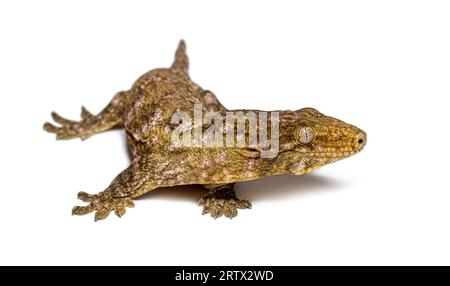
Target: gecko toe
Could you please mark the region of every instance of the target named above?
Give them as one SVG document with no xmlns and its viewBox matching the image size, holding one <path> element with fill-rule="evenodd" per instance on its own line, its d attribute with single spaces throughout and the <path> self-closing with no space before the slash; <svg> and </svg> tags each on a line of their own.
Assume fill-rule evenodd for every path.
<svg viewBox="0 0 450 286">
<path fill-rule="evenodd" d="M 43 129 L 48 132 L 53 133 L 57 133 L 58 129 L 59 128 L 54 125 L 48 122 L 45 122 L 43 126 Z"/>
<path fill-rule="evenodd" d="M 94 219 L 97 223 L 97 221 L 106 219 L 109 215 L 111 211 L 110 209 L 104 208 L 99 210 L 95 213 L 95 215 Z"/>
<path fill-rule="evenodd" d="M 92 202 L 95 198 L 95 196 L 84 192 L 79 192 L 77 195 L 78 199 L 79 199 L 84 202 Z"/>
<path fill-rule="evenodd" d="M 118 206 L 114 211 L 115 215 L 119 217 L 122 217 L 126 212 L 126 207 L 122 206 Z"/>
<path fill-rule="evenodd" d="M 240 209 L 251 209 L 252 207 L 252 206 L 249 200 L 243 199 L 245 200 L 238 200 L 237 203 L 237 207 Z"/>
<path fill-rule="evenodd" d="M 72 215 L 85 215 L 95 210 L 90 206 L 75 206 L 72 210 Z"/>
</svg>

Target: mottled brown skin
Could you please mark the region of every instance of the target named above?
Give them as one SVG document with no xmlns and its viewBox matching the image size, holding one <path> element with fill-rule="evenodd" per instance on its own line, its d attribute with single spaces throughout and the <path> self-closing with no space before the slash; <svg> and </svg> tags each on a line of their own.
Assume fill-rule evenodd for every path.
<svg viewBox="0 0 450 286">
<path fill-rule="evenodd" d="M 366 142 L 366 134 L 356 127 L 334 118 L 326 116 L 311 108 L 306 108 L 293 111 L 280 111 L 280 151 L 274 159 L 262 158 L 259 148 L 240 147 L 203 148 L 187 147 L 173 147 L 171 140 L 173 127 L 170 123 L 173 113 L 177 111 L 188 112 L 193 118 L 193 105 L 199 103 L 203 105 L 203 111 L 215 111 L 225 114 L 226 110 L 212 92 L 203 89 L 188 77 L 188 58 L 185 51 L 185 43 L 181 41 L 175 55 L 175 61 L 169 69 L 155 69 L 143 75 L 135 82 L 130 90 L 117 93 L 109 104 L 97 115 L 93 115 L 82 106 L 81 121 L 70 121 L 53 112 L 51 118 L 61 126 L 44 123 L 44 129 L 49 132 L 56 133 L 57 139 L 86 138 L 103 131 L 116 127 L 125 129 L 129 146 L 133 156 L 130 166 L 120 173 L 104 191 L 94 195 L 81 192 L 77 196 L 89 205 L 74 207 L 73 214 L 80 216 L 95 211 L 95 220 L 105 219 L 112 211 L 120 217 L 125 214 L 126 208 L 134 206 L 133 199 L 159 187 L 196 184 L 204 185 L 209 191 L 199 202 L 203 209 L 203 213 L 209 213 L 215 218 L 223 215 L 230 218 L 237 216 L 237 209 L 251 208 L 250 201 L 237 199 L 233 187 L 233 183 L 257 179 L 266 176 L 286 173 L 300 175 L 322 166 L 350 156 L 362 150 Z M 300 144 L 294 135 L 300 127 L 306 125 L 315 129 L 315 140 L 310 144 Z"/>
</svg>

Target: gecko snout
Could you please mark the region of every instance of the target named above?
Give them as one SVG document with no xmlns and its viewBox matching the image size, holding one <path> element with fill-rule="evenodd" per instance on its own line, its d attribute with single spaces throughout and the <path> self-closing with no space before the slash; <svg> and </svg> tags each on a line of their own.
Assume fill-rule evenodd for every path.
<svg viewBox="0 0 450 286">
<path fill-rule="evenodd" d="M 354 140 L 355 147 L 359 150 L 362 150 L 364 147 L 367 141 L 367 136 L 365 132 L 361 130 L 357 133 Z"/>
</svg>

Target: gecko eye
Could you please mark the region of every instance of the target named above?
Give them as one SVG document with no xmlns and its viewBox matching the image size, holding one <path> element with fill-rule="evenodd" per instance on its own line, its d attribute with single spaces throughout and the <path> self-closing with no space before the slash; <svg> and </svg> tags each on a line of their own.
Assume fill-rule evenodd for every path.
<svg viewBox="0 0 450 286">
<path fill-rule="evenodd" d="M 315 139 L 316 135 L 315 131 L 312 127 L 308 126 L 303 126 L 299 128 L 298 128 L 294 135 L 295 138 L 297 142 L 303 145 L 309 145 L 313 143 Z"/>
</svg>

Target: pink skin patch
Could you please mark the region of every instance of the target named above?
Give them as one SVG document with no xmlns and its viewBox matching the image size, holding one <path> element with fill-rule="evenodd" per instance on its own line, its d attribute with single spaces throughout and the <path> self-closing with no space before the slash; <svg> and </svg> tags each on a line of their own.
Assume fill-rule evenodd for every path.
<svg viewBox="0 0 450 286">
<path fill-rule="evenodd" d="M 215 103 L 215 99 L 212 93 L 208 93 L 203 97 L 205 98 L 203 98 L 206 104 L 208 105 L 214 103 Z"/>
<path fill-rule="evenodd" d="M 228 156 L 224 153 L 219 154 L 215 159 L 215 162 L 219 164 L 221 164 L 226 163 L 227 157 Z"/>
<path fill-rule="evenodd" d="M 151 127 L 155 127 L 160 123 L 163 118 L 163 112 L 161 110 L 157 110 L 151 120 L 148 124 Z"/>
<path fill-rule="evenodd" d="M 293 165 L 292 164 L 291 171 L 295 174 L 303 174 L 305 172 L 306 166 L 303 162 L 298 162 Z"/>
<path fill-rule="evenodd" d="M 200 167 L 203 169 L 207 169 L 210 168 L 214 166 L 214 164 L 212 160 L 205 160 L 201 163 Z"/>
<path fill-rule="evenodd" d="M 256 170 L 258 166 L 260 161 L 257 159 L 249 159 L 244 162 L 244 164 L 245 168 L 249 170 Z"/>
<path fill-rule="evenodd" d="M 157 110 L 151 118 L 150 121 L 143 125 L 141 130 L 139 133 L 139 138 L 136 139 L 141 139 L 147 134 L 151 131 L 150 130 L 155 128 L 159 125 L 163 118 L 163 113 L 161 110 Z"/>
<path fill-rule="evenodd" d="M 245 175 L 244 173 L 245 177 L 250 178 L 254 176 L 256 174 L 252 173 L 254 172 L 249 171 L 245 172 Z"/>
</svg>

